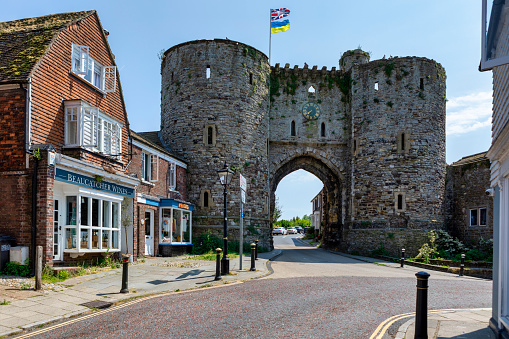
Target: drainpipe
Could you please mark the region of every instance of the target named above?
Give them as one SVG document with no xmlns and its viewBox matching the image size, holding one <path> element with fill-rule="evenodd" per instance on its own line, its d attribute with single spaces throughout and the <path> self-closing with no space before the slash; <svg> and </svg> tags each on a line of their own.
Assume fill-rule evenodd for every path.
<svg viewBox="0 0 509 339">
<path fill-rule="evenodd" d="M 37 213 L 37 202 L 38 172 L 39 159 L 33 156 L 34 160 L 34 165 L 32 181 L 32 214 L 31 241 L 32 245 L 31 258 L 32 274 L 35 275 L 36 247 Z"/>
<path fill-rule="evenodd" d="M 31 245 L 32 249 L 31 254 L 31 271 L 32 275 L 35 275 L 36 248 L 37 214 L 37 202 L 38 172 L 39 158 L 33 157 L 34 161 L 34 165 L 32 177 L 32 207 L 31 230 Z M 33 153 L 30 149 L 30 125 L 31 115 L 30 117 L 31 109 L 31 82 L 30 78 L 26 84 L 26 88 L 20 83 L 20 88 L 25 92 L 25 105 L 24 112 L 25 116 L 24 123 L 24 137 L 25 153 L 33 155 Z"/>
</svg>

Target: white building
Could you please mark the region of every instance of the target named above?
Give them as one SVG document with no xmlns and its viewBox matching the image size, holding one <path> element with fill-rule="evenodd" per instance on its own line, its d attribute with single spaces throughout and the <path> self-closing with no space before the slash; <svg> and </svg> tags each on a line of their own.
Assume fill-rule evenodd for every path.
<svg viewBox="0 0 509 339">
<path fill-rule="evenodd" d="M 494 0 L 491 12 L 488 29 L 486 31 L 487 15 L 487 0 L 483 0 L 482 55 L 480 71 L 493 70 L 493 101 L 492 124 L 492 143 L 487 155 L 491 162 L 491 187 L 487 194 L 494 194 L 493 213 L 493 235 L 494 239 L 493 272 L 493 290 L 492 317 L 490 321 L 490 326 L 499 338 L 509 338 L 509 187 L 509 53 L 509 1 L 503 0 Z"/>
</svg>

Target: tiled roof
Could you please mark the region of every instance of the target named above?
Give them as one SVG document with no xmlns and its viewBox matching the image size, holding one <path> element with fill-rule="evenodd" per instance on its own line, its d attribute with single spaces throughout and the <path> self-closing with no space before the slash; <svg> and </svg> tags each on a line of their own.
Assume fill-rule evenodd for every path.
<svg viewBox="0 0 509 339">
<path fill-rule="evenodd" d="M 56 34 L 72 23 L 96 13 L 93 9 L 92 11 L 86 11 L 56 14 L 33 18 L 22 19 L 0 23 L 0 82 L 21 82 L 27 79 L 34 66 L 46 52 Z"/>
<path fill-rule="evenodd" d="M 181 157 L 172 152 L 162 141 L 159 135 L 160 131 L 144 132 L 135 132 L 131 130 L 131 136 L 132 138 L 144 143 L 149 146 L 154 148 L 164 153 L 184 162 L 187 163 L 187 161 Z"/>
<path fill-rule="evenodd" d="M 482 152 L 480 153 L 464 157 L 458 161 L 451 164 L 451 166 L 460 166 L 472 163 L 474 163 L 489 160 L 486 156 L 487 152 Z"/>
</svg>

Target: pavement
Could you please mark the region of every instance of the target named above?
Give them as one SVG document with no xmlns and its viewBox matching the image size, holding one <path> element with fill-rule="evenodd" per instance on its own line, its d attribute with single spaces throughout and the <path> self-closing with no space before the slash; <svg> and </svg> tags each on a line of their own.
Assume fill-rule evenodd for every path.
<svg viewBox="0 0 509 339">
<path fill-rule="evenodd" d="M 4 288 L 0 293 L 0 337 L 19 335 L 28 337 L 32 333 L 27 331 L 53 323 L 57 323 L 81 315 L 96 312 L 100 309 L 128 302 L 135 298 L 144 297 L 171 292 L 176 293 L 198 288 L 216 287 L 221 285 L 268 276 L 272 271 L 268 262 L 282 253 L 277 249 L 266 253 L 260 253 L 256 262 L 256 271 L 249 271 L 251 259 L 248 255 L 243 258 L 241 271 L 239 258 L 230 259 L 230 275 L 225 276 L 219 281 L 215 281 L 215 262 L 188 259 L 184 256 L 171 258 L 147 258 L 129 266 L 128 293 L 120 293 L 122 273 L 122 269 L 114 269 L 94 274 L 70 278 L 54 288 L 36 291 L 32 289 Z M 428 338 L 464 338 L 471 339 L 478 338 L 495 339 L 494 333 L 487 327 L 491 314 L 491 309 L 479 309 L 451 310 L 428 310 Z M 406 339 L 414 338 L 415 328 L 415 314 L 410 313 L 393 316 L 382 322 L 369 339 Z M 340 254 L 363 261 L 382 263 L 387 266 L 399 265 L 372 258 Z"/>
</svg>

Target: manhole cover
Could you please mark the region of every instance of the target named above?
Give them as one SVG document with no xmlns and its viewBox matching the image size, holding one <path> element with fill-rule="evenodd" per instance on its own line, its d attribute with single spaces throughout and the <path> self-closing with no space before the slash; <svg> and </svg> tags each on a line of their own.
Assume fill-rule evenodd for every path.
<svg viewBox="0 0 509 339">
<path fill-rule="evenodd" d="M 113 304 L 110 302 L 108 302 L 97 300 L 93 301 L 92 301 L 80 304 L 80 305 L 91 308 L 102 309 L 110 307 Z"/>
</svg>

